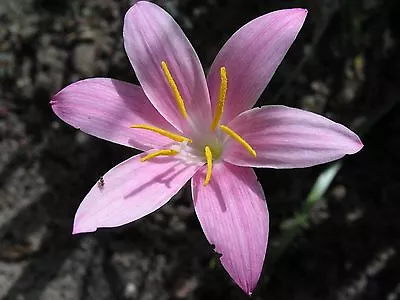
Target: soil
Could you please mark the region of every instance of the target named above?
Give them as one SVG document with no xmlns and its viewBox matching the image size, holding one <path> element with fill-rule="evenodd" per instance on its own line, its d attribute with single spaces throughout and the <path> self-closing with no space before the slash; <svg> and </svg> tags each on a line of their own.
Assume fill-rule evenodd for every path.
<svg viewBox="0 0 400 300">
<path fill-rule="evenodd" d="M 66 125 L 52 113 L 49 104 L 52 95 L 71 82 L 93 76 L 111 77 L 138 83 L 123 49 L 122 32 L 123 16 L 131 3 L 126 0 L 0 0 L 0 300 L 39 300 L 218 299 L 243 299 L 247 298 L 222 269 L 193 212 L 189 190 L 185 188 L 159 211 L 129 225 L 78 236 L 70 235 L 74 214 L 80 202 L 91 187 L 107 170 L 137 152 L 86 135 Z M 309 213 L 307 225 L 296 232 L 284 248 L 279 245 L 286 233 L 281 224 L 296 216 L 316 179 L 326 166 L 294 170 L 256 170 L 266 194 L 271 219 L 270 240 L 264 271 L 252 299 L 347 300 L 366 299 L 391 300 L 400 299 L 400 200 L 400 137 L 400 87 L 399 68 L 400 8 L 397 0 L 313 1 L 166 0 L 157 2 L 173 15 L 191 40 L 206 70 L 227 38 L 249 20 L 275 9 L 290 7 L 305 7 L 309 9 L 307 22 L 258 104 L 283 104 L 318 112 L 350 127 L 361 134 L 365 147 L 359 154 L 344 159 L 340 170 L 327 191 Z"/>
</svg>

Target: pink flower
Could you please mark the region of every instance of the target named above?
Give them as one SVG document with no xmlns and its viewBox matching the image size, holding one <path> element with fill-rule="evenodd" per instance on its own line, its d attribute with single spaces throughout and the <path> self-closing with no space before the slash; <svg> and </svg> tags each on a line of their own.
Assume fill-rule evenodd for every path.
<svg viewBox="0 0 400 300">
<path fill-rule="evenodd" d="M 142 87 L 108 78 L 96 78 L 79 81 L 64 88 L 51 101 L 52 109 L 62 120 L 87 133 L 103 139 L 145 151 L 121 163 L 105 174 L 100 182 L 95 184 L 81 204 L 75 216 L 73 233 L 91 232 L 100 227 L 120 226 L 139 219 L 164 205 L 192 178 L 191 185 L 195 210 L 208 241 L 215 246 L 215 251 L 221 254 L 221 263 L 233 279 L 246 293 L 251 294 L 260 276 L 267 247 L 269 220 L 264 194 L 252 167 L 285 168 L 300 168 L 328 162 L 359 151 L 363 146 L 357 135 L 344 126 L 313 113 L 283 106 L 267 106 L 251 109 L 268 83 L 302 26 L 307 14 L 306 9 L 291 9 L 275 11 L 255 19 L 237 31 L 219 52 L 206 79 L 197 55 L 181 29 L 168 13 L 152 3 L 141 1 L 131 7 L 125 17 L 123 34 L 125 49 Z"/>
</svg>

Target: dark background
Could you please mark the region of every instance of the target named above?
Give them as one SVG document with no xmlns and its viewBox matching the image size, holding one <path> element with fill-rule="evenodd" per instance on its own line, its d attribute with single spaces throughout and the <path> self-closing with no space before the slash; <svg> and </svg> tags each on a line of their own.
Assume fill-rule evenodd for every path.
<svg viewBox="0 0 400 300">
<path fill-rule="evenodd" d="M 52 112 L 49 105 L 50 97 L 67 84 L 86 77 L 103 76 L 137 82 L 123 49 L 122 34 L 123 17 L 130 3 L 126 0 L 0 0 L 0 300 L 46 300 L 209 299 L 243 299 L 247 298 L 223 270 L 202 232 L 193 210 L 188 189 L 184 188 L 172 201 L 157 212 L 127 226 L 79 236 L 71 236 L 73 216 L 81 200 L 100 176 L 113 166 L 135 153 L 130 149 L 87 136 L 60 121 Z M 328 190 L 307 203 L 307 196 L 319 175 L 332 165 L 296 170 L 256 170 L 266 194 L 271 220 L 270 241 L 263 274 L 252 299 L 333 299 L 337 300 L 366 299 L 391 300 L 400 299 L 400 196 L 400 104 L 399 51 L 400 15 L 399 0 L 317 0 L 313 1 L 267 0 L 166 0 L 157 2 L 172 14 L 191 40 L 206 70 L 222 45 L 233 32 L 255 17 L 278 8 L 303 7 L 310 9 L 307 20 L 297 39 L 258 104 L 283 104 L 318 112 L 348 126 L 361 135 L 365 146 L 362 152 L 344 159 Z"/>
</svg>

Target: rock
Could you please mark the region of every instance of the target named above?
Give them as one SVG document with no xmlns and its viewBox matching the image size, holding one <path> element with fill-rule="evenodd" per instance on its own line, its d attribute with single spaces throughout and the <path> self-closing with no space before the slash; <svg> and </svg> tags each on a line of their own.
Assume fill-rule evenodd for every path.
<svg viewBox="0 0 400 300">
<path fill-rule="evenodd" d="M 94 43 L 81 43 L 74 48 L 73 53 L 72 60 L 74 69 L 79 73 L 87 77 L 94 76 L 95 74 L 95 69 L 96 49 Z"/>
</svg>

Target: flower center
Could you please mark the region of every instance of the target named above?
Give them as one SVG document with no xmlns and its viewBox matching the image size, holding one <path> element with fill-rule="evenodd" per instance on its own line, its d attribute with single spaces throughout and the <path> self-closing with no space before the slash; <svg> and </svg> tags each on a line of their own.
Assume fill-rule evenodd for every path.
<svg viewBox="0 0 400 300">
<path fill-rule="evenodd" d="M 220 68 L 220 84 L 219 95 L 215 110 L 214 116 L 210 126 L 210 131 L 205 133 L 203 138 L 195 140 L 189 138 L 151 125 L 143 124 L 133 124 L 131 128 L 147 130 L 157 133 L 166 137 L 178 143 L 171 146 L 170 149 L 160 149 L 150 153 L 142 157 L 140 161 L 144 162 L 158 156 L 170 156 L 179 155 L 186 160 L 204 161 L 207 165 L 207 171 L 204 183 L 204 187 L 210 182 L 212 173 L 213 161 L 218 161 L 221 157 L 223 153 L 223 147 L 224 133 L 235 140 L 243 146 L 252 156 L 256 157 L 256 151 L 238 134 L 226 125 L 220 124 L 224 109 L 228 85 L 228 80 L 226 68 L 224 66 Z M 170 71 L 166 62 L 162 60 L 161 67 L 175 100 L 181 114 L 184 119 L 188 119 L 188 114 L 186 110 L 184 100 L 181 95 L 178 87 Z"/>
</svg>

